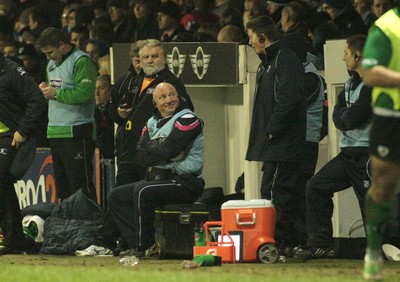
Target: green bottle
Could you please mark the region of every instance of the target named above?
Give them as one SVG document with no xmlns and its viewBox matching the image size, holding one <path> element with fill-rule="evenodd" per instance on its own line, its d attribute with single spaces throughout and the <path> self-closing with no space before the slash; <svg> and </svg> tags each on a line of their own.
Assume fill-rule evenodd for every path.
<svg viewBox="0 0 400 282">
<path fill-rule="evenodd" d="M 197 262 L 199 265 L 204 266 L 221 266 L 222 259 L 223 258 L 219 256 L 207 255 L 198 255 L 193 258 L 193 261 Z"/>
</svg>

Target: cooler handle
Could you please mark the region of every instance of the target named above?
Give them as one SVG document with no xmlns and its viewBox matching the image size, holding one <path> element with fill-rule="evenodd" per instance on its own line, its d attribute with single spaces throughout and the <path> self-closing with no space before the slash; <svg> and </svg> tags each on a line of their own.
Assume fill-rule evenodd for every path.
<svg viewBox="0 0 400 282">
<path fill-rule="evenodd" d="M 242 225 L 240 226 L 249 225 L 254 225 L 256 221 L 256 213 L 253 212 L 252 215 L 252 221 L 241 221 L 240 217 L 240 213 L 236 213 L 236 221 L 237 225 Z"/>
</svg>

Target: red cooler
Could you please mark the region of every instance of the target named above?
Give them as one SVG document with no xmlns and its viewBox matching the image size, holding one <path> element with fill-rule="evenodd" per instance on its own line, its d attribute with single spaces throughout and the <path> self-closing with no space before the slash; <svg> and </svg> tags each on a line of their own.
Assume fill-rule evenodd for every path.
<svg viewBox="0 0 400 282">
<path fill-rule="evenodd" d="M 238 238 L 235 242 L 235 248 L 241 248 L 240 261 L 247 262 L 259 261 L 262 262 L 275 262 L 279 255 L 275 246 L 274 234 L 276 215 L 276 211 L 271 201 L 260 199 L 254 200 L 233 200 L 225 202 L 221 207 L 221 220 L 224 226 L 225 231 L 230 233 L 233 238 Z M 236 246 L 238 244 L 241 246 Z"/>
</svg>

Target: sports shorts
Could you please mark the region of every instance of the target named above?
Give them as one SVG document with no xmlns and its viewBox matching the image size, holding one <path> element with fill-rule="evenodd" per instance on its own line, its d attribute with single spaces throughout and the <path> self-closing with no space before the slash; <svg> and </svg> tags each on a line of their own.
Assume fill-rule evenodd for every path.
<svg viewBox="0 0 400 282">
<path fill-rule="evenodd" d="M 372 122 L 370 138 L 370 151 L 371 155 L 375 156 L 383 160 L 394 161 L 400 162 L 400 118 L 379 116 L 374 114 Z"/>
</svg>

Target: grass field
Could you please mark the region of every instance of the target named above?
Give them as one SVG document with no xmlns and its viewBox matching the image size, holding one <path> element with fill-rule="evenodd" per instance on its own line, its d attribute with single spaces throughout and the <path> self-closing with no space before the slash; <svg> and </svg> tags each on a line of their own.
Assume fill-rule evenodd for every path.
<svg viewBox="0 0 400 282">
<path fill-rule="evenodd" d="M 27 255 L 7 255 L 0 257 L 0 281 L 27 281 L 31 282 L 54 281 L 72 282 L 79 281 L 142 281 L 151 282 L 155 281 L 170 282 L 175 281 L 194 282 L 201 281 L 206 282 L 210 281 L 221 282 L 248 282 L 261 281 L 288 282 L 292 281 L 299 282 L 352 282 L 363 281 L 361 275 L 363 260 L 314 260 L 302 263 L 295 260 L 289 260 L 285 263 L 265 264 L 253 263 L 223 264 L 222 266 L 202 267 L 195 269 L 182 269 L 180 265 L 183 260 L 140 260 L 138 265 L 132 267 L 120 265 L 118 257 L 87 257 L 61 256 Z M 385 281 L 400 281 L 400 262 L 385 262 Z"/>
</svg>

